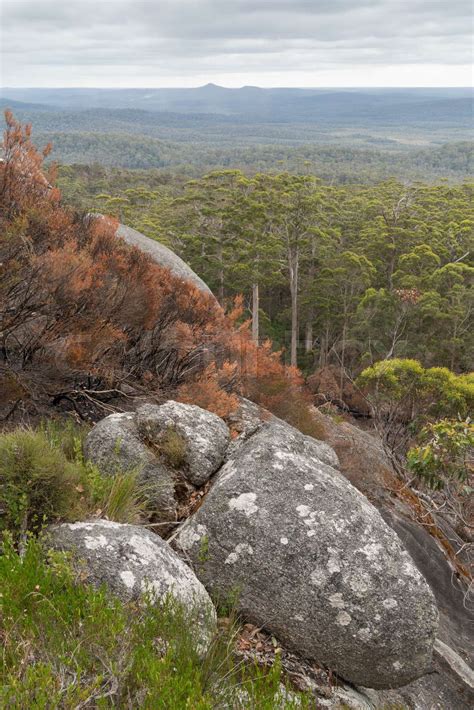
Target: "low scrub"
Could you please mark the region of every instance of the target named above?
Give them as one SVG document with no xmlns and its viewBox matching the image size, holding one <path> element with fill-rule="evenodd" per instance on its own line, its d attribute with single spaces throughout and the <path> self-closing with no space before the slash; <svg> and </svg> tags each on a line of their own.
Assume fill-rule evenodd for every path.
<svg viewBox="0 0 474 710">
<path fill-rule="evenodd" d="M 44 525 L 59 521 L 77 521 L 97 514 L 119 522 L 137 522 L 145 506 L 145 492 L 141 488 L 135 472 L 119 472 L 114 476 L 103 476 L 94 465 L 84 460 L 82 453 L 83 430 L 68 422 L 43 425 L 36 429 L 21 428 L 0 434 L 0 530 L 10 530 L 15 537 L 22 537 L 28 532 L 38 532 Z"/>
<path fill-rule="evenodd" d="M 187 629 L 183 611 L 170 602 L 158 607 L 146 599 L 141 603 L 124 604 L 109 594 L 105 588 L 98 589 L 80 582 L 64 554 L 48 552 L 41 541 L 30 537 L 21 556 L 16 552 L 12 537 L 5 533 L 0 561 L 0 614 L 3 651 L 0 657 L 0 706 L 14 710 L 33 708 L 37 710 L 91 708 L 141 708 L 148 710 L 192 708 L 198 710 L 221 708 L 272 710 L 276 707 L 310 707 L 303 695 L 297 703 L 288 698 L 280 701 L 278 695 L 285 692 L 280 684 L 280 669 L 276 664 L 270 671 L 242 665 L 235 660 L 232 650 L 235 641 L 232 630 L 223 633 L 214 640 L 204 660 L 199 658 Z"/>
</svg>

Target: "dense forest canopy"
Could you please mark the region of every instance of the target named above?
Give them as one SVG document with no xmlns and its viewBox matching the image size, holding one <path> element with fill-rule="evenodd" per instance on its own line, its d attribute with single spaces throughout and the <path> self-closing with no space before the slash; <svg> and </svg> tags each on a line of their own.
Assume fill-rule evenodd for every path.
<svg viewBox="0 0 474 710">
<path fill-rule="evenodd" d="M 242 292 L 254 325 L 258 315 L 258 338 L 271 337 L 277 346 L 284 346 L 295 364 L 295 344 L 298 351 L 298 364 L 306 369 L 330 361 L 341 364 L 354 373 L 377 360 L 392 357 L 414 357 L 429 365 L 442 365 L 459 372 L 472 367 L 474 183 L 466 182 L 456 185 L 415 183 L 408 185 L 392 179 L 371 185 L 335 185 L 308 174 L 264 173 L 248 176 L 238 170 L 216 171 L 192 181 L 152 171 L 110 171 L 101 167 L 61 167 L 59 181 L 65 199 L 81 209 L 102 211 L 169 245 L 205 279 L 222 303 Z"/>
</svg>

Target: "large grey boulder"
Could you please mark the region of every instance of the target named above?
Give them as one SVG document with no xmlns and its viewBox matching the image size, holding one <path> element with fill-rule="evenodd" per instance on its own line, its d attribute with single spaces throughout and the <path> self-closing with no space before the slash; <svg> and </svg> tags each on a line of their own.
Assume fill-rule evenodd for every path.
<svg viewBox="0 0 474 710">
<path fill-rule="evenodd" d="M 116 235 L 130 245 L 138 248 L 143 252 L 149 255 L 156 262 L 160 265 L 168 269 L 175 275 L 185 281 L 191 282 L 201 291 L 212 296 L 212 292 L 202 279 L 178 256 L 171 250 L 159 242 L 146 236 L 135 230 L 127 226 L 120 224 L 117 230 Z"/>
<path fill-rule="evenodd" d="M 223 462 L 230 438 L 229 429 L 220 417 L 197 406 L 170 401 L 161 405 L 144 405 L 136 411 L 136 425 L 141 438 L 150 442 L 159 449 L 169 432 L 175 432 L 182 441 L 183 451 L 183 476 L 196 487 L 204 484 Z"/>
<path fill-rule="evenodd" d="M 315 441 L 277 420 L 271 420 L 238 449 L 220 471 L 202 506 L 177 534 L 177 542 L 190 559 L 200 580 L 217 599 L 237 595 L 239 611 L 244 618 L 271 631 L 283 643 L 304 656 L 318 660 L 350 682 L 367 687 L 382 688 L 402 686 L 430 670 L 438 614 L 433 595 L 397 536 L 386 524 L 377 511 L 328 461 L 328 452 Z"/>
<path fill-rule="evenodd" d="M 158 602 L 164 602 L 170 594 L 181 605 L 189 619 L 190 629 L 199 650 L 205 651 L 216 629 L 216 613 L 208 593 L 190 569 L 185 565 L 168 544 L 156 535 L 141 527 L 98 519 L 85 522 L 67 523 L 49 528 L 48 542 L 52 548 L 73 553 L 82 563 L 91 583 L 99 586 L 104 583 L 116 596 L 125 601 L 136 599 L 146 593 Z"/>
<path fill-rule="evenodd" d="M 434 654 L 433 672 L 396 691 L 384 691 L 383 698 L 377 707 L 388 705 L 407 705 L 414 710 L 423 710 L 428 707 L 434 710 L 457 710 L 474 707 L 474 673 L 467 674 L 464 670 L 474 667 L 474 609 L 472 603 L 472 585 L 469 578 L 470 560 L 467 554 L 469 548 L 442 516 L 444 511 L 418 498 L 416 492 L 401 485 L 376 435 L 362 430 L 347 422 L 336 423 L 315 409 L 313 415 L 320 426 L 325 439 L 333 446 L 338 455 L 341 473 L 375 505 L 388 525 L 395 531 L 432 590 L 439 610 L 439 625 Z M 444 647 L 449 657 L 458 658 L 457 663 L 447 663 L 441 651 Z M 435 525 L 426 524 L 430 519 Z"/>
<path fill-rule="evenodd" d="M 138 471 L 140 478 L 144 485 L 148 499 L 161 519 L 174 520 L 176 509 L 174 494 L 174 481 L 172 475 L 145 444 L 140 439 L 135 419 L 135 414 L 131 412 L 112 414 L 99 421 L 87 435 L 84 445 L 84 454 L 86 458 L 96 464 L 102 472 L 111 475 L 132 470 Z"/>
</svg>

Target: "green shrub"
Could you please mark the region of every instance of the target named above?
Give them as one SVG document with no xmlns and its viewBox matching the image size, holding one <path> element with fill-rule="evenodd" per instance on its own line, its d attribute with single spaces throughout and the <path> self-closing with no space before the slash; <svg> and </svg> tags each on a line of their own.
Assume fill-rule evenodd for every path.
<svg viewBox="0 0 474 710">
<path fill-rule="evenodd" d="M 49 422 L 35 430 L 23 428 L 0 434 L 0 529 L 9 529 L 16 535 L 23 535 L 27 530 L 37 532 L 43 525 L 58 521 L 77 521 L 96 514 L 120 522 L 138 522 L 145 507 L 145 492 L 138 482 L 136 472 L 117 473 L 114 477 L 102 475 L 94 465 L 84 460 L 82 453 L 82 440 L 85 432 L 70 422 L 63 423 Z"/>
<path fill-rule="evenodd" d="M 146 710 L 208 710 L 219 708 L 273 710 L 281 676 L 278 664 L 268 671 L 237 663 L 232 652 L 234 642 L 233 631 L 223 632 L 213 642 L 204 660 L 197 655 L 182 610 L 170 602 L 160 606 L 148 602 L 124 604 L 104 590 L 79 583 L 64 554 L 47 552 L 39 540 L 30 537 L 22 557 L 16 552 L 11 536 L 5 534 L 0 562 L 0 611 L 3 652 L 0 656 L 0 706 L 14 710 L 29 708 L 44 710 L 83 708 L 142 708 Z M 310 707 L 303 696 L 298 708 Z M 279 707 L 296 708 L 295 703 L 288 702 Z"/>
<path fill-rule="evenodd" d="M 407 457 L 408 468 L 427 483 L 432 489 L 442 489 L 447 482 L 454 481 L 463 484 L 467 484 L 474 473 L 474 425 L 469 417 L 465 420 L 444 419 L 428 425 L 422 429 L 418 437 L 420 444 L 411 448 L 408 452 Z M 472 489 L 466 485 L 468 495 L 472 493 Z"/>
<path fill-rule="evenodd" d="M 44 523 L 61 519 L 66 520 L 79 519 L 84 513 L 85 509 L 83 492 L 87 483 L 85 469 L 68 460 L 64 453 L 50 441 L 44 431 L 18 430 L 0 435 L 0 527 L 15 530 L 36 530 Z"/>
</svg>

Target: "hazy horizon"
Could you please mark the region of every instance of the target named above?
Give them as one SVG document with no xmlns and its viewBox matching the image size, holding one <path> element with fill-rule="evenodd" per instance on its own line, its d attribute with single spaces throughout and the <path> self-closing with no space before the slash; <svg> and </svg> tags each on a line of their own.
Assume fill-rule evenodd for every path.
<svg viewBox="0 0 474 710">
<path fill-rule="evenodd" d="M 400 85 L 396 86 L 386 85 L 359 85 L 347 86 L 341 85 L 325 86 L 279 85 L 265 86 L 261 84 L 244 84 L 233 86 L 225 85 L 210 81 L 203 84 L 187 85 L 172 85 L 168 86 L 158 85 L 145 85 L 141 86 L 133 85 L 116 86 L 104 85 L 97 86 L 91 85 L 76 86 L 66 85 L 0 85 L 0 90 L 6 90 L 10 89 L 17 90 L 73 90 L 82 91 L 102 89 L 112 91 L 135 91 L 151 90 L 149 91 L 200 89 L 211 87 L 230 90 L 251 89 L 288 90 L 329 91 L 333 90 L 354 92 L 362 90 L 376 91 L 381 90 L 425 90 L 434 89 L 445 90 L 456 89 L 474 92 L 474 85 Z"/>
</svg>

